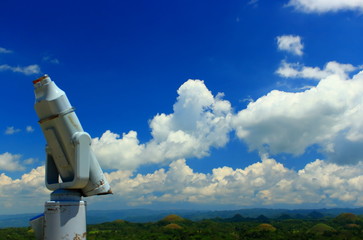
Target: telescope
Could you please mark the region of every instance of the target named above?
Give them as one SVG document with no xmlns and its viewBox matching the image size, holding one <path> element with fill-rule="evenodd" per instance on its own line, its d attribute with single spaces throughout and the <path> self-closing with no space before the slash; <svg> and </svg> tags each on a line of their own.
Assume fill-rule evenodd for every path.
<svg viewBox="0 0 363 240">
<path fill-rule="evenodd" d="M 47 143 L 46 147 L 45 184 L 48 189 L 54 191 L 51 194 L 51 201 L 45 202 L 45 213 L 31 219 L 31 224 L 38 239 L 86 239 L 86 202 L 81 200 L 83 197 L 87 197 L 95 195 L 103 195 L 112 193 L 111 189 L 95 156 L 91 148 L 91 138 L 89 134 L 84 131 L 76 114 L 65 93 L 51 80 L 49 76 L 45 75 L 33 81 L 36 101 L 35 104 L 35 110 L 39 118 L 39 123 Z"/>
</svg>

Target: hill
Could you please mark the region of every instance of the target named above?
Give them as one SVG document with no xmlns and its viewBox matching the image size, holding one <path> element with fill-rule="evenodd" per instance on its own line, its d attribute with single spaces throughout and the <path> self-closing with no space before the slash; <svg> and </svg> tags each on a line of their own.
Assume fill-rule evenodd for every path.
<svg viewBox="0 0 363 240">
<path fill-rule="evenodd" d="M 363 215 L 363 208 L 347 209 L 349 208 L 317 209 L 298 209 L 294 210 L 282 209 L 274 209 L 254 208 L 252 209 L 245 209 L 222 211 L 177 210 L 161 210 L 139 209 L 111 210 L 89 210 L 87 213 L 87 224 L 94 224 L 106 222 L 111 222 L 118 219 L 122 219 L 131 222 L 137 222 L 141 223 L 158 221 L 168 215 L 175 214 L 181 217 L 195 221 L 206 219 L 221 218 L 225 219 L 235 217 L 238 222 L 238 218 L 256 218 L 260 216 L 276 219 L 275 218 L 287 219 L 291 218 L 302 219 L 318 219 L 324 217 L 335 217 L 343 213 L 351 213 L 357 215 Z M 15 227 L 24 227 L 29 226 L 29 219 L 39 214 L 37 212 L 33 214 L 1 215 L 0 216 L 0 228 Z"/>
<path fill-rule="evenodd" d="M 208 240 L 215 239 L 234 240 L 238 239 L 255 240 L 289 240 L 293 239 L 330 240 L 347 240 L 345 239 L 358 240 L 362 239 L 363 222 L 361 217 L 352 215 L 347 213 L 335 218 L 327 217 L 320 219 L 281 219 L 277 218 L 273 219 L 265 217 L 249 218 L 245 218 L 239 215 L 228 219 L 221 219 L 221 218 L 192 221 L 181 217 L 175 214 L 168 215 L 155 222 L 141 223 L 134 223 L 120 219 L 99 224 L 87 225 L 87 240 L 94 240 L 128 239 L 133 240 L 148 240 L 152 239 L 159 240 L 173 239 L 196 240 Z M 23 228 L 10 228 L 0 229 L 0 240 L 4 239 L 9 240 L 35 239 L 32 231 L 29 227 Z M 354 220 L 356 223 L 345 224 Z M 261 222 L 262 219 L 267 222 Z"/>
</svg>

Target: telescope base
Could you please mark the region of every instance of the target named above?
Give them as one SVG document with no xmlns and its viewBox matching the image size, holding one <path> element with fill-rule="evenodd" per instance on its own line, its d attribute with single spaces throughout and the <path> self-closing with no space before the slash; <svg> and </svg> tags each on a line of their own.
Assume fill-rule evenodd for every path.
<svg viewBox="0 0 363 240">
<path fill-rule="evenodd" d="M 37 239 L 52 240 L 86 240 L 87 231 L 86 228 L 86 202 L 82 200 L 80 192 L 76 190 L 72 190 L 58 189 L 51 194 L 51 201 L 47 201 L 45 204 L 44 214 L 39 215 L 31 220 L 31 224 Z"/>
<path fill-rule="evenodd" d="M 86 228 L 86 201 L 48 201 L 45 203 L 44 222 L 45 223 L 44 230 L 44 239 L 47 240 L 67 240 L 67 239 L 71 240 L 75 239 L 80 240 L 85 240 L 87 235 Z"/>
</svg>

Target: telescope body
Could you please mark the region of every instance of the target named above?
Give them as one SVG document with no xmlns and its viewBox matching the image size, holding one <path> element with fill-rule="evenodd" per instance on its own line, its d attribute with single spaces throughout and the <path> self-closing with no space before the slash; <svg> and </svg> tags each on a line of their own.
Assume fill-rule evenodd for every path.
<svg viewBox="0 0 363 240">
<path fill-rule="evenodd" d="M 39 118 L 39 122 L 47 142 L 46 151 L 47 156 L 46 163 L 46 178 L 45 180 L 46 186 L 49 190 L 66 189 L 80 189 L 83 196 L 88 196 L 106 194 L 112 193 L 110 187 L 96 158 L 91 148 L 91 138 L 88 133 L 84 132 L 79 120 L 64 91 L 58 88 L 56 84 L 46 75 L 34 81 L 33 81 L 36 99 L 35 108 L 37 114 Z"/>
</svg>

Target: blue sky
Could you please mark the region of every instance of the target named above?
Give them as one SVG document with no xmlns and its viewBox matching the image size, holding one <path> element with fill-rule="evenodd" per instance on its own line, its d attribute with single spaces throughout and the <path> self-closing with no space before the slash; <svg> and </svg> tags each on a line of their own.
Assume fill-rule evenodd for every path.
<svg viewBox="0 0 363 240">
<path fill-rule="evenodd" d="M 114 191 L 112 196 L 93 197 L 87 199 L 90 209 L 117 209 L 139 207 L 156 208 L 232 209 L 250 207 L 316 208 L 321 207 L 363 207 L 363 147 L 363 94 L 363 63 L 361 57 L 363 37 L 363 0 L 325 2 L 321 0 L 298 0 L 162 1 L 64 1 L 57 3 L 46 1 L 4 1 L 0 12 L 0 78 L 3 85 L 0 104 L 3 113 L 0 119 L 0 192 L 1 213 L 16 213 L 42 211 L 43 202 L 50 197 L 44 185 L 45 141 L 35 113 L 32 81 L 46 73 L 66 92 L 84 128 L 93 138 L 93 148 Z"/>
</svg>

